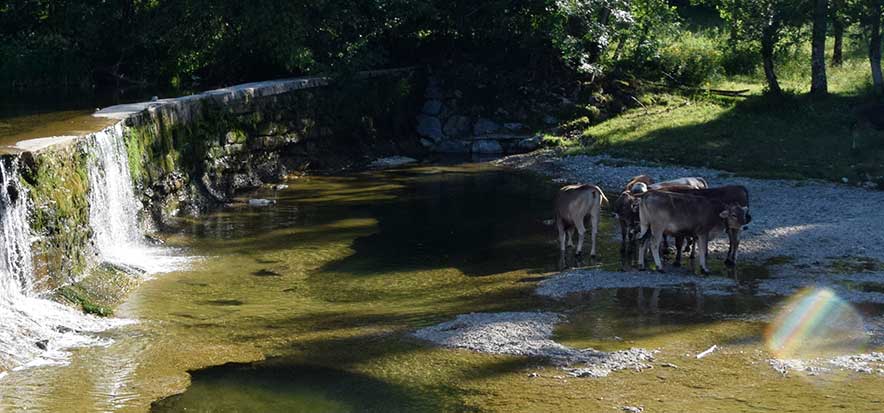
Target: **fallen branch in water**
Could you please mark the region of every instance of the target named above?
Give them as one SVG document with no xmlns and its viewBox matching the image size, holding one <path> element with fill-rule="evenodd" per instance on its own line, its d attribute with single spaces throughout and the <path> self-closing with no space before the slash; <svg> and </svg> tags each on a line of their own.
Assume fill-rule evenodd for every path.
<svg viewBox="0 0 884 413">
<path fill-rule="evenodd" d="M 699 359 L 703 358 L 715 351 L 718 349 L 717 345 L 713 345 L 708 349 L 696 355 L 696 358 Z"/>
</svg>

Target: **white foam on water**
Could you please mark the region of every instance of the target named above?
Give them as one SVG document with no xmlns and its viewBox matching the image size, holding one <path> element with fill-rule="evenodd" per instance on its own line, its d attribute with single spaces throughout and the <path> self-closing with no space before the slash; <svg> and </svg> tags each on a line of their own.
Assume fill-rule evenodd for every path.
<svg viewBox="0 0 884 413">
<path fill-rule="evenodd" d="M 32 235 L 29 225 L 29 213 L 26 188 L 19 181 L 17 159 L 9 165 L 0 162 L 0 227 L 2 234 L 0 241 L 0 370 L 16 370 L 33 366 L 65 363 L 69 355 L 67 350 L 74 347 L 106 344 L 108 340 L 100 338 L 93 334 L 115 326 L 132 322 L 127 320 L 113 319 L 103 319 L 87 315 L 58 303 L 38 297 L 33 290 L 33 274 L 31 249 Z"/>
</svg>

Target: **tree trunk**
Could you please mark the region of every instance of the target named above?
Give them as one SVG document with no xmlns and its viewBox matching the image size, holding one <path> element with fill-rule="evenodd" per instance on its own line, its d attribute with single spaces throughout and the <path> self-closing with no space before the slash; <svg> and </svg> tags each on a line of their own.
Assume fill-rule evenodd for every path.
<svg viewBox="0 0 884 413">
<path fill-rule="evenodd" d="M 836 17 L 833 20 L 833 31 L 834 41 L 832 59 L 832 66 L 839 67 L 843 64 L 843 45 L 844 25 L 842 20 Z M 833 9 L 833 14 L 837 13 Z"/>
<path fill-rule="evenodd" d="M 871 5 L 868 18 L 869 22 L 870 39 L 869 46 L 869 57 L 873 83 L 873 89 L 876 94 L 882 94 L 884 91 L 884 79 L 882 79 L 881 62 L 881 36 L 880 32 L 881 12 L 881 0 L 871 0 Z"/>
<path fill-rule="evenodd" d="M 778 36 L 780 23 L 778 17 L 772 16 L 762 30 L 761 51 L 765 76 L 768 84 L 768 88 L 770 93 L 776 96 L 781 96 L 782 92 L 777 79 L 774 69 L 774 63 L 773 59 L 774 49 Z"/>
<path fill-rule="evenodd" d="M 813 14 L 811 70 L 812 68 L 811 91 L 811 95 L 818 97 L 823 97 L 827 95 L 827 84 L 825 54 L 826 26 L 826 20 L 828 0 L 815 0 Z"/>
</svg>

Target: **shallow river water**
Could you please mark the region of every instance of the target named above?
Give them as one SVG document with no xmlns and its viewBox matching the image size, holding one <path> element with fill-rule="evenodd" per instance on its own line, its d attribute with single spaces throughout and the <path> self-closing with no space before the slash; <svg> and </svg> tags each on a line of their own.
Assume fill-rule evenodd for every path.
<svg viewBox="0 0 884 413">
<path fill-rule="evenodd" d="M 647 411 L 884 411 L 884 376 L 873 374 L 834 374 L 817 377 L 779 374 L 768 365 L 769 355 L 762 344 L 763 321 L 778 299 L 753 297 L 750 286 L 736 296 L 704 296 L 688 289 L 627 289 L 598 291 L 558 301 L 541 299 L 532 293 L 538 281 L 557 272 L 558 257 L 553 228 L 545 225 L 556 185 L 534 175 L 478 165 L 420 167 L 293 180 L 287 189 L 262 191 L 255 195 L 279 201 L 267 207 L 232 206 L 203 217 L 179 220 L 180 230 L 166 236 L 169 248 L 195 258 L 187 271 L 162 274 L 142 284 L 114 314 L 138 322 L 103 333 L 113 344 L 74 350 L 70 365 L 39 367 L 11 373 L 0 381 L 0 410 L 69 411 L 386 411 L 620 411 L 623 406 L 642 406 Z M 616 372 L 605 378 L 574 378 L 542 361 L 432 347 L 411 337 L 410 332 L 469 312 L 552 310 L 568 315 L 568 322 L 558 326 L 555 339 L 571 347 L 613 350 L 637 347 L 659 350 L 652 370 Z M 601 266 L 615 271 L 621 267 L 612 222 L 606 215 L 600 235 Z M 741 279 L 763 276 L 764 268 L 745 266 Z M 715 343 L 722 349 L 700 360 L 694 356 Z"/>
</svg>

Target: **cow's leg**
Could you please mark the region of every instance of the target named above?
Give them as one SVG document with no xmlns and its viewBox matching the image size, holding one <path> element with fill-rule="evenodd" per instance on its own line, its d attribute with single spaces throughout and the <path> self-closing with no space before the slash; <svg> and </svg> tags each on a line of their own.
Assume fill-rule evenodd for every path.
<svg viewBox="0 0 884 413">
<path fill-rule="evenodd" d="M 685 241 L 685 237 L 681 236 L 676 236 L 675 239 L 676 251 L 676 255 L 673 264 L 674 267 L 680 267 L 681 265 L 682 251 L 682 247 Z"/>
<path fill-rule="evenodd" d="M 663 255 L 667 255 L 669 254 L 669 250 L 668 237 L 665 235 L 663 235 L 663 239 L 661 249 L 662 247 L 661 251 Z"/>
<path fill-rule="evenodd" d="M 566 241 L 567 247 L 574 247 L 573 238 L 574 229 L 575 228 L 571 227 L 566 230 L 566 234 L 567 242 Z"/>
<path fill-rule="evenodd" d="M 620 252 L 623 254 L 627 253 L 627 229 L 626 224 L 624 220 L 619 220 L 620 227 L 621 233 L 621 245 Z"/>
<path fill-rule="evenodd" d="M 581 255 L 583 248 L 586 230 L 584 224 L 583 219 L 579 219 L 575 224 L 576 229 L 578 236 L 578 241 L 576 249 L 576 255 Z"/>
<path fill-rule="evenodd" d="M 638 248 L 637 252 L 638 256 L 638 266 L 641 271 L 645 270 L 645 257 L 648 246 L 650 240 L 646 238 L 647 239 L 639 239 L 636 241 L 638 244 Z"/>
<path fill-rule="evenodd" d="M 699 248 L 699 260 L 701 271 L 704 276 L 709 274 L 708 268 L 706 264 L 707 258 L 707 245 L 708 241 L 707 239 L 707 235 L 703 234 L 697 236 L 697 248 Z"/>
<path fill-rule="evenodd" d="M 736 257 L 739 244 L 739 237 L 735 230 L 730 230 L 732 231 L 728 231 L 729 243 L 729 248 L 728 255 L 725 261 L 726 266 L 730 267 L 734 267 L 736 264 Z"/>
<path fill-rule="evenodd" d="M 664 272 L 663 265 L 660 252 L 660 248 L 663 242 L 663 232 L 662 228 L 657 231 L 652 231 L 653 241 L 652 252 L 656 267 L 658 272 Z"/>
<path fill-rule="evenodd" d="M 566 250 L 566 231 L 564 227 L 564 223 L 561 218 L 556 217 L 556 226 L 557 228 L 560 247 L 560 250 L 563 254 Z"/>
<path fill-rule="evenodd" d="M 598 229 L 600 224 L 600 214 L 601 216 L 600 204 L 597 205 L 591 215 L 591 250 L 590 254 L 591 258 L 595 258 L 597 254 L 596 242 Z"/>
</svg>

